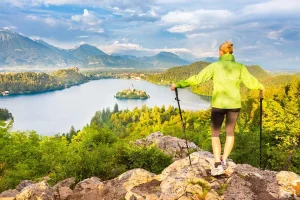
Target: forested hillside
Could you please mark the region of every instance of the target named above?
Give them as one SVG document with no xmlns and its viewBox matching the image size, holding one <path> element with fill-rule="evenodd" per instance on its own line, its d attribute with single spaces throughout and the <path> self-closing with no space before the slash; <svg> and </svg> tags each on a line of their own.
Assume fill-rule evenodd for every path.
<svg viewBox="0 0 300 200">
<path fill-rule="evenodd" d="M 159 84 L 171 84 L 172 82 L 176 82 L 182 80 L 180 79 L 185 79 L 200 72 L 203 68 L 210 64 L 211 63 L 200 61 L 199 61 L 186 66 L 174 67 L 169 69 L 162 73 L 152 75 L 146 80 Z"/>
<path fill-rule="evenodd" d="M 69 69 L 64 69 L 58 70 L 50 74 L 44 73 L 45 72 L 39 73 L 32 72 L 14 73 L 4 73 L 0 74 L 0 92 L 7 91 L 9 95 L 14 94 L 22 94 L 40 92 L 62 89 L 87 82 L 94 77 L 90 76 L 86 76 L 82 74 L 77 72 L 76 69 L 71 68 Z"/>
</svg>

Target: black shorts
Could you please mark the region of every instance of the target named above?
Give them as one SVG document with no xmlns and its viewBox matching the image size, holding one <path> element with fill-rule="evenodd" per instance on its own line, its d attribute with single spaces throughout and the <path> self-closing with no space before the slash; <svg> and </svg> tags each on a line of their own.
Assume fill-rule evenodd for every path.
<svg viewBox="0 0 300 200">
<path fill-rule="evenodd" d="M 231 135 L 233 134 L 235 125 L 240 111 L 240 108 L 232 109 L 226 109 L 214 108 L 214 106 L 211 110 L 211 120 L 212 132 L 213 136 L 218 136 L 218 132 L 220 132 L 221 127 L 225 117 L 226 115 L 226 131 L 227 135 Z"/>
</svg>

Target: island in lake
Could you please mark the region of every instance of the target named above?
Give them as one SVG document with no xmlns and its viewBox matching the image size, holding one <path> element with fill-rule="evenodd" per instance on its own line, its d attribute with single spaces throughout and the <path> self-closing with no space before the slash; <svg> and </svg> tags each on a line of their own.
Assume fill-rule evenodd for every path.
<svg viewBox="0 0 300 200">
<path fill-rule="evenodd" d="M 128 88 L 130 89 L 125 89 L 121 91 L 117 92 L 117 95 L 116 93 L 115 98 L 120 99 L 147 99 L 151 97 L 144 91 L 135 89 L 134 88 L 132 85 L 132 89 Z"/>
</svg>

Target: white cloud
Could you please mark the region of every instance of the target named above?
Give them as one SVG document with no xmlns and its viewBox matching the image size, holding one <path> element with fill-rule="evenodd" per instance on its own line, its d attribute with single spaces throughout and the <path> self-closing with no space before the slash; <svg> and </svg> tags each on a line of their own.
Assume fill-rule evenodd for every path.
<svg viewBox="0 0 300 200">
<path fill-rule="evenodd" d="M 280 39 L 280 36 L 283 30 L 278 30 L 280 31 L 272 31 L 268 32 L 267 37 L 270 39 L 275 40 Z"/>
<path fill-rule="evenodd" d="M 188 34 L 186 35 L 188 39 L 200 38 L 207 37 L 210 35 L 206 33 L 194 33 L 192 34 Z"/>
<path fill-rule="evenodd" d="M 75 15 L 71 17 L 72 21 L 79 22 L 80 22 L 85 25 L 94 26 L 99 25 L 101 22 L 101 20 L 95 16 L 94 12 L 89 11 L 86 9 L 84 9 L 84 13 L 81 15 Z"/>
<path fill-rule="evenodd" d="M 165 4 L 182 3 L 185 3 L 193 1 L 194 0 L 157 0 L 158 3 Z"/>
<path fill-rule="evenodd" d="M 31 20 L 38 20 L 38 16 L 31 14 L 30 14 L 25 17 Z"/>
<path fill-rule="evenodd" d="M 154 7 L 156 6 L 156 4 L 155 0 L 146 0 L 142 2 L 139 0 L 116 0 L 118 1 L 112 0 L 84 0 L 86 1 L 80 0 L 0 0 L 4 3 L 9 4 L 13 6 L 20 7 L 25 7 L 25 8 L 55 5 L 55 6 L 68 5 L 73 5 L 89 7 L 96 7 L 110 10 L 109 9 L 117 11 L 121 11 L 129 13 L 137 13 L 146 12 L 150 10 Z"/>
<path fill-rule="evenodd" d="M 28 19 L 34 21 L 36 21 L 44 23 L 50 26 L 55 26 L 59 24 L 65 24 L 65 23 L 58 19 L 56 19 L 52 17 L 43 17 L 36 15 L 30 14 L 25 17 Z"/>
<path fill-rule="evenodd" d="M 227 10 L 208 10 L 200 9 L 193 11 L 172 11 L 161 17 L 161 24 L 166 26 L 173 25 L 171 28 L 167 29 L 168 32 L 177 33 L 183 33 L 189 38 L 200 36 L 195 34 L 203 34 L 203 32 L 206 32 L 225 29 L 226 33 L 230 28 L 234 21 L 234 14 Z M 189 32 L 192 32 L 192 34 L 188 35 Z"/>
<path fill-rule="evenodd" d="M 71 20 L 76 24 L 74 24 L 69 28 L 72 30 L 81 30 L 90 32 L 103 33 L 104 31 L 103 29 L 98 26 L 101 24 L 102 20 L 99 19 L 94 12 L 87 10 L 89 9 L 84 9 L 83 14 L 81 15 L 73 15 L 71 18 Z"/>
<path fill-rule="evenodd" d="M 172 11 L 167 13 L 166 15 L 162 16 L 161 21 L 167 24 L 182 24 L 199 25 L 203 27 L 203 28 L 207 27 L 211 27 L 221 23 L 225 22 L 233 17 L 233 15 L 230 11 L 226 10 L 209 10 L 199 9 L 201 10 L 191 11 Z"/>
<path fill-rule="evenodd" d="M 98 48 L 109 54 L 117 53 L 123 51 L 145 51 L 145 49 L 141 46 L 139 44 L 125 43 L 121 43 L 118 41 L 114 41 L 113 44 L 107 45 L 99 45 Z"/>
<path fill-rule="evenodd" d="M 244 46 L 238 49 L 241 50 L 243 51 L 244 49 L 245 51 L 256 50 L 260 49 L 261 48 L 257 45 L 251 45 L 247 46 Z"/>
<path fill-rule="evenodd" d="M 298 56 L 290 58 L 287 60 L 292 61 L 300 61 L 300 57 Z"/>
<path fill-rule="evenodd" d="M 282 52 L 276 50 L 272 50 L 274 51 L 267 52 L 264 54 L 265 56 L 274 57 L 281 57 L 282 56 Z"/>
<path fill-rule="evenodd" d="M 174 33 L 179 33 L 190 32 L 196 29 L 196 27 L 195 26 L 184 24 L 186 25 L 177 25 L 172 27 L 166 30 L 169 32 Z"/>
<path fill-rule="evenodd" d="M 51 26 L 55 26 L 57 24 L 57 20 L 53 19 L 55 18 L 48 17 L 44 19 L 44 22 L 49 25 Z"/>
<path fill-rule="evenodd" d="M 250 16 L 251 18 L 255 18 L 263 16 L 270 18 L 274 18 L 274 16 L 295 16 L 295 15 L 299 16 L 300 5 L 299 0 L 287 0 L 289 1 L 283 0 L 272 0 L 270 1 L 264 2 L 246 6 L 245 8 L 241 10 L 241 14 L 246 16 Z"/>
<path fill-rule="evenodd" d="M 2 27 L 2 29 L 8 30 L 17 29 L 17 27 L 15 26 L 5 26 L 7 27 Z"/>
<path fill-rule="evenodd" d="M 133 52 L 135 51 L 140 52 L 144 52 L 147 54 L 156 54 L 162 51 L 170 52 L 178 54 L 183 53 L 193 54 L 190 49 L 184 48 L 166 48 L 168 47 L 162 48 L 157 48 L 153 49 L 147 48 L 142 47 L 140 44 L 128 43 L 123 43 L 119 41 L 114 41 L 112 44 L 108 45 L 98 45 L 97 47 L 103 51 L 109 54 L 124 52 Z"/>
<path fill-rule="evenodd" d="M 135 13 L 137 11 L 130 9 L 125 9 L 124 12 L 131 13 Z"/>
<path fill-rule="evenodd" d="M 85 38 L 89 38 L 91 36 L 82 35 L 84 36 L 79 36 L 76 38 L 84 39 Z"/>
</svg>

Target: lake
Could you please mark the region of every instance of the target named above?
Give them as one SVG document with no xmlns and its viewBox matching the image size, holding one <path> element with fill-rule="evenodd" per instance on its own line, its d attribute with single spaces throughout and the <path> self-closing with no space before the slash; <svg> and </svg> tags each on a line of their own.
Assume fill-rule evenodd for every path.
<svg viewBox="0 0 300 200">
<path fill-rule="evenodd" d="M 76 129 L 80 129 L 90 122 L 96 111 L 101 110 L 108 107 L 112 109 L 117 102 L 119 109 L 132 109 L 136 107 L 140 108 L 145 104 L 149 107 L 160 106 L 164 105 L 167 107 L 170 105 L 177 107 L 177 102 L 175 99 L 175 92 L 173 92 L 166 86 L 161 86 L 144 81 L 136 80 L 112 79 L 103 79 L 101 80 L 93 81 L 77 86 L 62 90 L 30 95 L 9 96 L 0 98 L 0 108 L 6 108 L 11 112 L 14 117 L 14 121 L 13 131 L 20 130 L 20 131 L 33 130 L 42 135 L 53 135 L 57 133 L 65 133 L 69 131 L 72 124 Z M 193 110 L 206 109 L 211 106 L 210 102 L 201 99 L 198 95 L 194 94 L 187 89 L 179 89 L 179 96 L 181 108 L 187 110 Z M 133 87 L 136 89 L 146 91 L 151 97 L 145 100 L 119 100 L 113 97 L 118 91 Z"/>
</svg>

